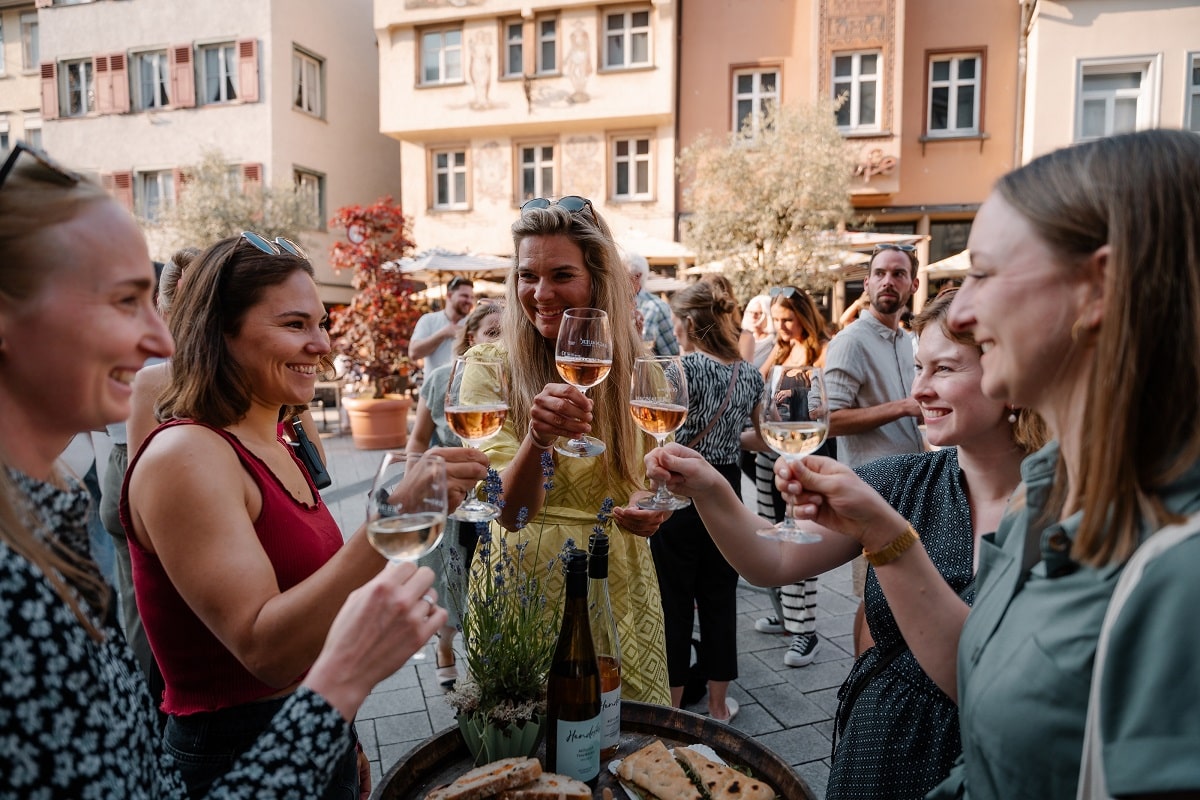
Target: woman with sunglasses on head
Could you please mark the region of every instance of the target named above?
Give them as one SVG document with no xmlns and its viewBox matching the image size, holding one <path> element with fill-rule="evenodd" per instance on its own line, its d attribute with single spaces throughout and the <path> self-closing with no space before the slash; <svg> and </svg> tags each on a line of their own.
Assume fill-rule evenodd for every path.
<svg viewBox="0 0 1200 800">
<path fill-rule="evenodd" d="M 981 348 L 968 336 L 951 331 L 948 320 L 953 290 L 934 299 L 914 321 L 920 340 L 913 394 L 926 413 L 931 441 L 943 447 L 938 451 L 888 457 L 858 468 L 857 473 L 875 503 L 919 526 L 928 555 L 919 574 L 900 582 L 887 569 L 870 570 L 866 581 L 867 619 L 877 643 L 857 660 L 838 695 L 833 760 L 826 797 L 832 800 L 865 797 L 893 800 L 920 798 L 947 776 L 960 750 L 952 666 L 945 652 L 928 641 L 960 623 L 974 594 L 974 555 L 980 535 L 996 528 L 1008 498 L 1020 481 L 1019 461 L 1045 441 L 1041 422 L 1028 410 L 1014 416 L 1001 401 L 988 399 L 981 390 Z M 752 583 L 772 583 L 799 574 L 818 574 L 848 562 L 862 551 L 858 540 L 826 530 L 818 543 L 793 545 L 762 539 L 752 533 L 763 522 L 738 504 L 694 453 L 679 448 L 648 456 L 648 470 L 653 478 L 661 468 L 670 472 L 668 484 L 693 497 L 702 518 L 731 563 Z M 915 617 L 907 604 L 911 594 L 935 594 L 942 605 Z"/>
<path fill-rule="evenodd" d="M 19 143 L 0 170 L 0 607 L 4 608 L 0 694 L 0 796 L 18 798 L 186 798 L 188 794 L 180 774 L 165 761 L 152 698 L 111 612 L 114 599 L 89 554 L 86 524 L 89 496 L 78 480 L 64 473 L 54 461 L 73 435 L 124 419 L 129 412 L 130 382 L 144 360 L 172 355 L 172 341 L 152 302 L 154 275 L 145 241 L 130 215 L 98 186 L 52 164 Z M 422 598 L 433 580 L 428 571 L 392 567 L 349 596 L 303 680 L 240 759 L 212 787 L 208 797 L 310 797 L 329 781 L 337 758 L 351 742 L 350 723 L 372 686 L 398 668 L 442 622 L 442 613 L 431 614 Z"/>
<path fill-rule="evenodd" d="M 633 302 L 632 286 L 608 227 L 586 198 L 567 196 L 555 202 L 540 198 L 527 202 L 513 226 L 514 268 L 507 279 L 501 342 L 472 350 L 507 359 L 511 365 L 509 415 L 501 432 L 482 446 L 503 480 L 505 505 L 498 523 L 509 530 L 517 529 L 522 509 L 530 524 L 518 535 L 539 549 L 532 564 L 544 564 L 560 553 L 567 538 L 585 548 L 605 498 L 614 500 L 614 526 L 610 531 L 609 588 L 622 651 L 622 697 L 668 706 L 664 629 L 658 585 L 648 541 L 668 513 L 636 508 L 637 499 L 647 496 L 642 456 L 650 439 L 636 427 L 629 410 L 629 394 L 634 361 L 643 348 L 629 312 Z M 565 310 L 578 307 L 606 310 L 613 337 L 611 373 L 587 395 L 561 379 L 555 365 L 555 342 Z M 597 458 L 564 457 L 553 448 L 556 438 L 591 432 L 608 445 Z M 547 491 L 543 460 L 552 460 L 553 476 Z M 561 592 L 562 575 L 554 574 L 548 591 Z"/>
<path fill-rule="evenodd" d="M 306 470 L 277 433 L 280 408 L 308 403 L 330 351 L 325 311 L 317 293 L 311 264 L 293 244 L 248 233 L 213 244 L 189 270 L 186 288 L 171 310 L 170 325 L 177 344 L 168 387 L 158 400 L 158 416 L 165 421 L 149 435 L 129 465 L 121 511 L 130 542 L 139 610 L 166 684 L 162 708 L 169 716 L 163 740 L 167 753 L 185 778 L 192 796 L 200 796 L 254 741 L 296 689 L 318 653 L 337 610 L 348 594 L 378 573 L 385 562 L 368 543 L 363 528 L 345 541 Z M 462 448 L 437 451 L 446 458 L 452 493 L 459 498 L 485 474 L 483 455 Z M 360 772 L 353 747 L 342 747 L 335 777 L 321 798 L 357 798 Z M 447 618 L 430 592 L 423 612 L 440 624 Z"/>
</svg>

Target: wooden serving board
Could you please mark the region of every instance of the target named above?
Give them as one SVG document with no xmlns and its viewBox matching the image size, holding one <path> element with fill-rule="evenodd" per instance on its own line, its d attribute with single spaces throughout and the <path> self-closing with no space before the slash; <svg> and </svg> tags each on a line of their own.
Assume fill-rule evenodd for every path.
<svg viewBox="0 0 1200 800">
<path fill-rule="evenodd" d="M 779 798 L 786 800 L 817 800 L 811 790 L 787 762 L 749 736 L 732 727 L 693 713 L 663 706 L 622 700 L 622 732 L 617 759 L 634 752 L 656 739 L 661 739 L 668 748 L 699 743 L 709 745 L 730 765 L 744 770 L 774 787 Z M 390 769 L 371 795 L 372 800 L 421 800 L 434 788 L 449 783 L 472 767 L 472 761 L 458 728 L 454 727 L 440 732 L 410 752 Z M 603 788 L 610 788 L 618 799 L 626 797 L 605 762 L 601 766 L 601 773 L 594 796 L 599 798 Z M 545 763 L 544 743 L 536 755 Z"/>
</svg>

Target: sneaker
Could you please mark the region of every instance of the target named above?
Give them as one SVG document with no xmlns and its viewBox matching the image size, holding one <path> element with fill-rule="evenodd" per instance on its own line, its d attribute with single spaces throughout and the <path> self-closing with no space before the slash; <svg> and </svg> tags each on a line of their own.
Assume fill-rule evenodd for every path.
<svg viewBox="0 0 1200 800">
<path fill-rule="evenodd" d="M 754 626 L 755 630 L 759 632 L 771 634 L 778 634 L 784 631 L 783 625 L 777 616 L 770 616 L 759 618 L 755 621 Z"/>
<path fill-rule="evenodd" d="M 809 634 L 798 634 L 793 637 L 791 644 L 784 655 L 784 664 L 789 667 L 802 667 L 811 663 L 819 644 L 819 639 L 815 633 Z"/>
</svg>

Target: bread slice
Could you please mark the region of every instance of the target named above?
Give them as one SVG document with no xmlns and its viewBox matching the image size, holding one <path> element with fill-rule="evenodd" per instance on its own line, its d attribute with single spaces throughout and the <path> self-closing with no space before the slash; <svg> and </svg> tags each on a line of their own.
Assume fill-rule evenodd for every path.
<svg viewBox="0 0 1200 800">
<path fill-rule="evenodd" d="M 426 795 L 426 800 L 480 800 L 493 797 L 502 791 L 534 781 L 542 774 L 541 763 L 535 758 L 507 758 L 477 767 L 465 773 L 449 785 L 435 789 Z"/>
<path fill-rule="evenodd" d="M 593 796 L 590 786 L 580 781 L 560 774 L 543 772 L 537 779 L 530 783 L 503 791 L 499 796 L 499 800 L 592 800 Z"/>
<path fill-rule="evenodd" d="M 776 793 L 774 789 L 765 783 L 709 759 L 697 752 L 685 747 L 677 747 L 674 751 L 675 757 L 699 780 L 712 800 L 774 800 Z"/>
<path fill-rule="evenodd" d="M 660 740 L 656 740 L 649 745 L 623 759 L 618 769 L 618 777 L 646 793 L 663 800 L 703 800 L 700 792 Z"/>
</svg>

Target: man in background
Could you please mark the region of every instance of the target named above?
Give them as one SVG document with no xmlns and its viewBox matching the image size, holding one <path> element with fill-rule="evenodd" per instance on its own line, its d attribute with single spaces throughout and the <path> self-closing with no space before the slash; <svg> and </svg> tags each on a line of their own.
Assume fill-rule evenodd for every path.
<svg viewBox="0 0 1200 800">
<path fill-rule="evenodd" d="M 649 271 L 648 261 L 639 254 L 626 251 L 623 258 L 625 265 L 629 272 L 635 293 L 635 308 L 642 319 L 641 334 L 648 353 L 659 356 L 678 355 L 680 351 L 678 341 L 674 333 L 673 320 L 669 305 L 664 301 L 643 288 L 644 281 Z"/>
<path fill-rule="evenodd" d="M 475 305 L 473 282 L 466 278 L 459 276 L 451 279 L 447 285 L 444 309 L 425 314 L 420 317 L 414 328 L 409 347 L 409 357 L 414 360 L 424 358 L 424 370 L 427 374 L 437 367 L 451 363 L 453 353 L 453 342 L 465 319 L 471 312 Z"/>
</svg>

